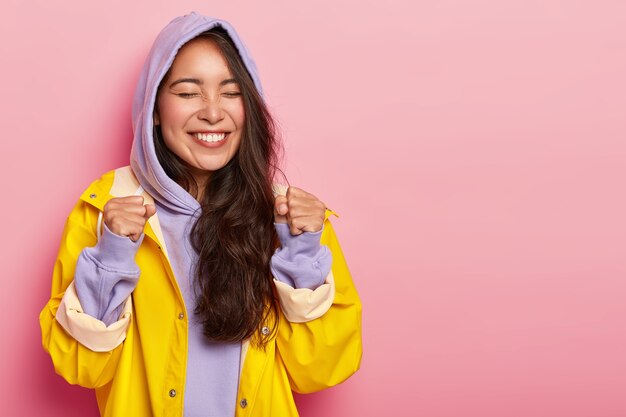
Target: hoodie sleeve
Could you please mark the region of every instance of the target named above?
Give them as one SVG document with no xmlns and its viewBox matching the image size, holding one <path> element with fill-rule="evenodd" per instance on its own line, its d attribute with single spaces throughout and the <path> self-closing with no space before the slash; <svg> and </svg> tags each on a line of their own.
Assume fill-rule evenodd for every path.
<svg viewBox="0 0 626 417">
<path fill-rule="evenodd" d="M 321 230 L 317 232 L 306 232 L 296 236 L 291 235 L 288 224 L 274 223 L 282 247 L 277 249 L 272 258 L 270 264 L 273 275 L 277 280 L 294 288 L 306 288 L 314 290 L 323 284 L 331 269 L 332 257 L 328 247 L 320 244 Z"/>
<path fill-rule="evenodd" d="M 144 233 L 135 243 L 127 237 L 113 234 L 103 221 L 103 233 L 95 246 L 83 249 L 77 261 L 74 282 L 76 293 L 85 313 L 103 322 L 108 326 L 118 320 L 122 311 L 125 301 L 132 292 L 136 286 L 140 275 L 140 270 L 134 259 L 138 249 L 144 237 Z"/>
<path fill-rule="evenodd" d="M 314 233 L 306 232 L 297 236 L 291 236 L 287 224 L 276 224 L 276 228 L 282 247 L 276 251 L 272 258 L 270 267 L 274 276 L 274 282 L 282 311 L 289 322 L 294 323 L 305 323 L 321 317 L 328 311 L 332 304 L 335 296 L 335 287 L 332 267 L 334 255 L 324 240 L 330 226 L 329 216 L 336 213 L 326 209 L 324 228 L 320 232 Z"/>
</svg>

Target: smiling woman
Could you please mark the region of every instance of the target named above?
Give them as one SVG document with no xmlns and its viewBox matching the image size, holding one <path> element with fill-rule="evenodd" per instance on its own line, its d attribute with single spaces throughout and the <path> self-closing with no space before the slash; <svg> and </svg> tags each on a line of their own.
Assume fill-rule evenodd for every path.
<svg viewBox="0 0 626 417">
<path fill-rule="evenodd" d="M 297 416 L 292 391 L 313 392 L 342 382 L 359 368 L 361 356 L 361 306 L 328 216 L 332 214 L 317 197 L 299 188 L 274 186 L 278 147 L 272 118 L 263 99 L 255 65 L 230 23 L 192 13 L 172 21 L 157 38 L 146 63 L 133 102 L 134 137 L 130 167 L 119 168 L 104 175 L 87 189 L 68 218 L 54 272 L 51 298 L 40 316 L 44 348 L 49 352 L 58 373 L 71 383 L 95 388 L 101 414 L 105 416 L 204 415 Z"/>
<path fill-rule="evenodd" d="M 166 147 L 187 164 L 192 170 L 195 182 L 200 192 L 206 184 L 210 173 L 224 167 L 233 157 L 239 148 L 245 117 L 244 105 L 238 83 L 232 75 L 228 65 L 215 39 L 219 39 L 224 47 L 234 49 L 223 36 L 212 31 L 185 44 L 178 53 L 175 61 L 158 91 L 157 106 L 154 117 L 155 125 L 159 130 L 159 140 L 163 137 Z"/>
</svg>

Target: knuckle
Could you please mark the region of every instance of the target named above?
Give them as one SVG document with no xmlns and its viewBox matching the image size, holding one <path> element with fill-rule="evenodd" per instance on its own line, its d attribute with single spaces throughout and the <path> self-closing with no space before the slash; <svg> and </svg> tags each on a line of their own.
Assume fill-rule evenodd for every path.
<svg viewBox="0 0 626 417">
<path fill-rule="evenodd" d="M 296 206 L 297 207 L 290 207 L 289 209 L 289 213 L 292 218 L 297 218 L 302 216 L 302 211 L 300 207 Z"/>
<path fill-rule="evenodd" d="M 124 221 L 119 217 L 112 217 L 109 222 L 111 226 L 117 229 L 121 229 L 124 225 Z"/>
<path fill-rule="evenodd" d="M 104 212 L 114 210 L 116 205 L 116 202 L 112 199 L 106 202 L 103 208 Z"/>
<path fill-rule="evenodd" d="M 291 207 L 289 208 L 294 207 L 301 206 L 303 203 L 302 199 L 298 197 L 292 196 L 288 201 L 288 205 Z"/>
<path fill-rule="evenodd" d="M 297 196 L 301 195 L 302 190 L 299 188 L 294 186 L 290 186 L 287 191 L 287 196 Z"/>
</svg>

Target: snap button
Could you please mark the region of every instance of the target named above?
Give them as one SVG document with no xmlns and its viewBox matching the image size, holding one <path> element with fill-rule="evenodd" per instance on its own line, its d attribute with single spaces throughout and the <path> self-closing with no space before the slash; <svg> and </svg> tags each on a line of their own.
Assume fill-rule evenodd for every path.
<svg viewBox="0 0 626 417">
<path fill-rule="evenodd" d="M 176 390 L 172 389 L 169 392 L 169 396 L 173 398 L 174 397 L 176 396 Z"/>
<path fill-rule="evenodd" d="M 265 326 L 263 328 L 262 326 L 261 332 L 263 335 L 267 335 L 271 332 L 270 331 L 269 327 Z"/>
<path fill-rule="evenodd" d="M 97 196 L 98 195 L 93 193 L 88 196 L 92 199 L 95 199 Z"/>
<path fill-rule="evenodd" d="M 240 401 L 240 404 L 241 408 L 246 408 L 248 404 L 247 400 L 248 399 L 244 398 Z"/>
<path fill-rule="evenodd" d="M 184 318 L 184 312 L 183 314 L 182 312 L 178 314 L 178 319 L 183 320 Z"/>
</svg>

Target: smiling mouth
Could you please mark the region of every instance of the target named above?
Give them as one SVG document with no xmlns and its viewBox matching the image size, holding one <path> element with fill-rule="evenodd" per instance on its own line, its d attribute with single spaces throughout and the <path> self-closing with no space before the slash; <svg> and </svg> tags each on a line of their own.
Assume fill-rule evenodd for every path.
<svg viewBox="0 0 626 417">
<path fill-rule="evenodd" d="M 221 133 L 193 133 L 192 136 L 201 141 L 208 143 L 217 143 L 222 141 L 226 138 L 227 134 L 227 133 L 223 132 Z"/>
</svg>

